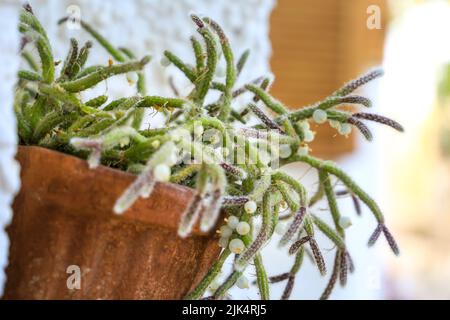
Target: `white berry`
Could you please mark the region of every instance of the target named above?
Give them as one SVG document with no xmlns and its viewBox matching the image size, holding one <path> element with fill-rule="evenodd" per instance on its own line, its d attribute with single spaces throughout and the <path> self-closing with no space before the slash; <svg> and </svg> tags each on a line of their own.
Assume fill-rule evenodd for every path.
<svg viewBox="0 0 450 320">
<path fill-rule="evenodd" d="M 341 216 L 339 220 L 339 226 L 344 229 L 349 228 L 352 224 L 352 222 L 350 218 L 346 216 Z"/>
<path fill-rule="evenodd" d="M 339 128 L 339 132 L 341 135 L 345 135 L 345 136 L 350 134 L 352 130 L 352 126 L 350 124 L 346 123 L 342 123 Z"/>
<path fill-rule="evenodd" d="M 308 121 L 301 121 L 298 123 L 301 129 L 305 130 L 305 131 L 310 129 L 310 126 Z"/>
<path fill-rule="evenodd" d="M 250 226 L 247 222 L 241 221 L 243 222 L 239 222 L 236 228 L 237 233 L 241 235 L 245 235 L 249 233 L 250 231 Z"/>
<path fill-rule="evenodd" d="M 289 157 L 291 155 L 292 151 L 290 146 L 285 144 L 280 146 L 279 151 L 280 158 L 285 159 Z"/>
<path fill-rule="evenodd" d="M 339 122 L 335 120 L 329 120 L 329 124 L 332 128 L 337 129 L 339 129 L 340 126 L 340 122 Z"/>
<path fill-rule="evenodd" d="M 288 203 L 287 205 L 286 201 L 281 201 L 280 204 L 280 210 L 278 211 L 285 211 L 288 207 Z"/>
<path fill-rule="evenodd" d="M 313 116 L 313 120 L 318 124 L 322 124 L 326 122 L 327 120 L 327 115 L 326 111 L 321 109 L 318 109 L 314 111 Z"/>
<path fill-rule="evenodd" d="M 242 240 L 237 238 L 234 239 L 229 242 L 229 247 L 230 251 L 236 254 L 239 254 L 243 252 L 245 248 L 245 246 Z"/>
<path fill-rule="evenodd" d="M 233 230 L 236 228 L 239 222 L 239 218 L 235 216 L 231 216 L 229 217 L 228 218 L 227 223 L 229 227 Z"/>
<path fill-rule="evenodd" d="M 305 130 L 304 133 L 304 141 L 309 143 L 313 141 L 315 136 L 313 131 L 309 130 Z"/>
<path fill-rule="evenodd" d="M 304 147 L 299 147 L 297 153 L 298 155 L 303 156 L 308 155 L 309 151 L 309 147 L 307 146 L 302 146 Z"/>
<path fill-rule="evenodd" d="M 218 243 L 221 248 L 226 248 L 228 246 L 229 238 L 227 237 L 222 237 L 219 239 L 219 243 Z"/>
<path fill-rule="evenodd" d="M 221 237 L 229 238 L 232 235 L 233 231 L 229 226 L 225 225 L 220 228 L 220 233 Z"/>
<path fill-rule="evenodd" d="M 163 56 L 160 61 L 161 65 L 164 67 L 166 67 L 170 65 L 171 63 L 169 59 L 165 56 Z"/>
<path fill-rule="evenodd" d="M 257 206 L 256 202 L 249 200 L 251 201 L 247 201 L 244 205 L 244 209 L 247 213 L 251 214 L 255 212 L 256 212 Z"/>
<path fill-rule="evenodd" d="M 154 177 L 156 181 L 161 181 L 165 182 L 169 181 L 171 173 L 171 170 L 169 166 L 165 164 L 159 164 L 154 168 L 153 173 Z"/>
<path fill-rule="evenodd" d="M 245 276 L 241 276 L 241 278 L 240 276 L 236 282 L 236 286 L 241 289 L 248 289 L 249 287 L 249 282 L 247 278 Z"/>
</svg>

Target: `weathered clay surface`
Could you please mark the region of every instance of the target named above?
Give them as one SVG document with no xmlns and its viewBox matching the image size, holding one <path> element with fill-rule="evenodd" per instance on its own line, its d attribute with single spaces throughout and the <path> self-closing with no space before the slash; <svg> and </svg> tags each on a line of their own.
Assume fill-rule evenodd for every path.
<svg viewBox="0 0 450 320">
<path fill-rule="evenodd" d="M 193 235 L 186 239 L 179 238 L 176 233 L 179 217 L 194 194 L 190 189 L 170 184 L 158 184 L 149 199 L 140 199 L 122 216 L 113 215 L 112 208 L 115 201 L 136 176 L 106 167 L 100 167 L 94 170 L 88 169 L 86 162 L 78 158 L 38 147 L 20 147 L 17 158 L 21 165 L 22 188 L 14 203 L 14 219 L 8 231 L 11 240 L 10 261 L 7 271 L 7 280 L 4 299 L 180 299 L 202 278 L 220 251 L 215 236 L 202 234 L 196 227 Z M 81 267 L 81 289 L 68 289 L 66 282 L 70 274 L 65 272 L 70 264 Z"/>
</svg>

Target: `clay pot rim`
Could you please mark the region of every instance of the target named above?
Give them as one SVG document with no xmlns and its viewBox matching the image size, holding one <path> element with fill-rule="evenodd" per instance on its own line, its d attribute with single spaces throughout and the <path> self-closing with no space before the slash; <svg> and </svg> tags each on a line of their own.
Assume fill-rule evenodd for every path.
<svg viewBox="0 0 450 320">
<path fill-rule="evenodd" d="M 72 182 L 84 185 L 81 192 L 89 197 L 89 190 L 93 190 L 93 193 L 106 190 L 108 200 L 103 201 L 103 206 L 96 206 L 94 210 L 85 211 L 95 211 L 94 215 L 112 218 L 137 220 L 146 224 L 157 225 L 172 229 L 178 229 L 179 219 L 194 198 L 195 191 L 191 188 L 171 183 L 157 182 L 153 191 L 149 198 L 145 199 L 140 198 L 127 211 L 120 215 L 114 214 L 112 208 L 116 200 L 129 185 L 133 182 L 137 175 L 117 169 L 101 165 L 94 169 L 89 168 L 86 160 L 75 156 L 51 149 L 37 146 L 27 146 L 19 145 L 16 157 L 23 163 L 30 161 L 45 161 L 42 166 L 44 171 L 49 172 L 50 178 L 41 172 L 37 173 L 36 180 L 43 179 L 57 179 L 59 184 L 55 185 L 52 196 L 54 200 L 58 200 L 62 209 L 70 206 L 66 202 L 77 202 L 71 196 L 70 192 L 79 191 L 76 187 L 72 187 Z M 192 236 L 204 236 L 212 233 L 200 231 L 199 225 L 197 223 L 192 230 Z M 61 170 L 67 169 L 62 178 L 55 168 L 61 162 Z M 81 208 L 75 214 L 85 214 Z"/>
</svg>

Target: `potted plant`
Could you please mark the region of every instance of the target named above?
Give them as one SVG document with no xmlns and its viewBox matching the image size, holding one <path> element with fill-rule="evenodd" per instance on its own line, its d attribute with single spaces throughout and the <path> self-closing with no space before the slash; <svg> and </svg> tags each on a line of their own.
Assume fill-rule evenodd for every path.
<svg viewBox="0 0 450 320">
<path fill-rule="evenodd" d="M 92 45 L 89 41 L 81 49 L 74 38 L 59 74 L 55 70 L 55 61 L 46 33 L 28 5 L 21 11 L 19 28 L 24 37 L 22 54 L 31 68 L 20 71 L 14 107 L 18 121 L 20 144 L 18 159 L 22 166 L 22 189 L 14 204 L 14 220 L 9 230 L 11 249 L 5 298 L 62 298 L 223 299 L 232 286 L 247 287 L 248 283 L 242 272 L 252 263 L 256 271 L 256 282 L 262 299 L 269 299 L 269 282 L 287 281 L 282 299 L 288 299 L 305 254 L 310 252 L 321 274 L 328 273 L 314 234 L 322 231 L 336 246 L 335 261 L 322 298 L 328 298 L 338 278 L 343 285 L 354 266 L 345 241 L 345 229 L 349 222 L 340 213 L 335 196 L 345 193 L 366 204 L 374 215 L 377 225 L 368 243 L 372 246 L 383 232 L 395 254 L 399 252 L 379 207 L 348 175 L 333 163 L 310 156 L 308 145 L 315 137 L 309 123 L 328 123 L 343 135 L 349 135 L 355 126 L 369 141 L 373 137 L 363 120 L 379 122 L 401 131 L 402 127 L 393 120 L 371 113 L 341 111 L 340 106 L 351 104 L 371 107 L 369 99 L 352 93 L 358 88 L 383 74 L 380 70 L 374 70 L 348 83 L 325 99 L 294 112 L 269 94 L 270 78 L 261 77 L 236 89 L 236 81 L 248 60 L 249 51 L 236 60 L 224 31 L 216 22 L 207 17 L 191 16 L 199 35 L 190 39 L 196 59 L 193 66 L 166 50 L 164 63 L 172 63 L 193 83 L 193 89 L 187 97 L 148 96 L 145 92 L 144 66 L 150 61 L 149 57 L 138 59 L 127 48 L 116 48 L 84 21 L 80 24 L 113 57 L 107 66 L 85 66 Z M 280 219 L 290 223 L 280 239 L 280 246 L 289 246 L 289 254 L 295 255 L 295 263 L 286 273 L 271 277 L 266 274 L 261 248 L 272 238 Z M 126 74 L 130 82 L 136 82 L 137 95 L 110 101 L 105 94 L 84 102 L 80 93 L 117 74 Z M 297 162 L 306 163 L 318 171 L 319 187 L 310 194 L 298 180 L 281 171 L 280 166 Z M 144 108 L 165 114 L 165 123 L 157 128 L 141 129 Z M 68 289 L 66 268 L 71 265 L 79 266 L 82 273 L 80 290 Z M 333 225 L 308 210 L 323 198 L 327 200 Z M 235 257 L 233 270 L 219 286 L 213 285 L 226 260 Z M 217 81 L 215 75 L 219 59 L 226 61 L 225 82 Z M 236 97 L 249 92 L 253 98 L 244 106 L 235 105 Z M 220 93 L 217 101 L 205 103 L 205 99 L 210 90 Z M 331 179 L 341 181 L 347 189 L 336 192 Z M 37 48 L 39 63 L 27 49 L 28 45 Z M 252 113 L 258 121 L 254 126 L 247 122 Z M 281 207 L 286 207 L 289 213 L 280 215 Z"/>
</svg>

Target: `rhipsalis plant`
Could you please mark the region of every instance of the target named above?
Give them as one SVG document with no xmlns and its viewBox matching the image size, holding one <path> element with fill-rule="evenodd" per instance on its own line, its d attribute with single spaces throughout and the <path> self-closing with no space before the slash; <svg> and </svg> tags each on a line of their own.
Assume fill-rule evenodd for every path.
<svg viewBox="0 0 450 320">
<path fill-rule="evenodd" d="M 269 283 L 287 281 L 282 299 L 289 299 L 306 254 L 311 256 L 321 275 L 330 277 L 321 298 L 328 298 L 338 280 L 343 286 L 354 267 L 344 233 L 350 222 L 339 210 L 337 198 L 347 194 L 351 196 L 359 213 L 361 200 L 375 216 L 376 227 L 368 242 L 371 247 L 383 233 L 394 254 L 399 254 L 399 250 L 377 203 L 344 172 L 333 163 L 309 155 L 309 144 L 315 139 L 309 123 L 323 124 L 328 122 L 341 135 L 349 135 L 354 127 L 368 140 L 373 140 L 366 121 L 375 121 L 401 131 L 402 127 L 395 121 L 373 113 L 344 111 L 340 107 L 351 104 L 370 109 L 371 101 L 354 93 L 358 88 L 382 75 L 382 70 L 374 70 L 348 83 L 325 99 L 312 105 L 292 111 L 269 93 L 271 79 L 263 77 L 237 87 L 237 80 L 246 63 L 250 63 L 248 50 L 236 58 L 222 28 L 210 18 L 190 15 L 199 33 L 190 40 L 196 59 L 192 65 L 166 50 L 163 64 L 176 66 L 192 83 L 192 91 L 185 97 L 147 96 L 145 90 L 144 67 L 151 59 L 147 56 L 137 59 L 129 49 L 115 47 L 83 20 L 80 25 L 113 57 L 106 65 L 87 66 L 90 51 L 94 48 L 90 41 L 81 46 L 75 39 L 71 40 L 67 56 L 61 64 L 55 61 L 48 37 L 30 7 L 26 6 L 21 12 L 19 29 L 23 36 L 22 55 L 30 67 L 19 72 L 14 108 L 18 119 L 20 144 L 37 145 L 87 158 L 92 169 L 101 164 L 137 173 L 137 178 L 114 204 L 115 214 L 122 214 L 140 197 L 149 197 L 157 181 L 169 181 L 191 187 L 196 190 L 195 196 L 180 220 L 178 235 L 187 238 L 196 222 L 205 233 L 219 227 L 218 243 L 223 249 L 213 267 L 185 299 L 226 298 L 228 290 L 235 285 L 242 288 L 250 284 L 242 273 L 252 264 L 256 271 L 256 282 L 262 299 L 269 299 Z M 275 232 L 283 231 L 278 245 L 289 247 L 288 253 L 295 256 L 293 266 L 283 274 L 269 277 L 264 268 L 262 249 L 273 237 Z M 81 93 L 118 74 L 126 74 L 129 82 L 136 82 L 136 95 L 112 100 L 105 94 L 84 102 Z M 300 181 L 283 172 L 280 167 L 292 163 L 304 163 L 315 169 L 319 176 L 318 188 L 311 193 Z M 335 244 L 335 266 L 326 266 L 316 236 L 320 231 Z M 165 115 L 165 123 L 142 130 L 143 109 L 150 109 Z M 234 267 L 223 283 L 213 286 L 227 258 L 234 256 Z M 332 225 L 312 208 L 323 198 L 328 204 Z M 225 60 L 226 68 L 223 82 L 216 74 L 221 59 Z M 245 93 L 253 96 L 244 106 L 235 98 Z M 259 120 L 257 125 L 247 125 L 251 114 Z M 218 100 L 210 101 L 210 91 L 218 92 Z M 280 230 L 279 219 L 288 224 L 287 230 Z M 336 181 L 345 186 L 345 190 L 335 190 Z M 226 223 L 219 223 L 222 214 Z M 208 289 L 213 289 L 211 295 L 207 296 Z"/>
</svg>

